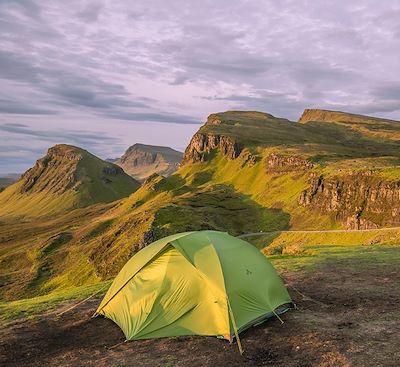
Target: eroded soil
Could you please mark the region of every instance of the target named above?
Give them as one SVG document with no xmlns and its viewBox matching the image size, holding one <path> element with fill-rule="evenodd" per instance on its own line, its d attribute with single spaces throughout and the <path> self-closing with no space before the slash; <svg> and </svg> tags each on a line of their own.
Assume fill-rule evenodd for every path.
<svg viewBox="0 0 400 367">
<path fill-rule="evenodd" d="M 102 318 L 90 319 L 101 298 L 94 299 L 58 317 L 54 313 L 40 316 L 35 319 L 18 322 L 3 328 L 0 333 L 0 366 L 120 366 L 266 366 L 386 366 L 400 366 L 400 270 L 394 265 L 378 265 L 352 269 L 327 265 L 318 271 L 289 273 L 283 274 L 288 288 L 299 309 L 283 315 L 284 325 L 275 318 L 242 334 L 241 338 L 245 353 L 241 357 L 236 345 L 210 337 L 183 337 L 129 342 L 120 344 L 123 340 L 122 332 L 112 321 Z M 59 309 L 70 307 L 66 304 Z"/>
</svg>

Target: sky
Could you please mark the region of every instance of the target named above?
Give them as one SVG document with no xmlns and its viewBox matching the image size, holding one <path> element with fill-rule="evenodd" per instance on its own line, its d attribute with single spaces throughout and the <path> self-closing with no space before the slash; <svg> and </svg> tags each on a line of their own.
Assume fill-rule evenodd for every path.
<svg viewBox="0 0 400 367">
<path fill-rule="evenodd" d="M 49 0 L 0 0 L 0 174 L 24 172 L 55 143 L 77 144 L 102 158 L 119 157 L 127 147 L 135 143 L 166 145 L 183 151 L 192 136 L 211 113 L 229 110 L 259 110 L 296 121 L 304 108 L 324 108 L 400 119 L 400 2 L 396 0 L 281 0 L 259 1 L 241 0 L 134 0 L 69 1 Z"/>
</svg>

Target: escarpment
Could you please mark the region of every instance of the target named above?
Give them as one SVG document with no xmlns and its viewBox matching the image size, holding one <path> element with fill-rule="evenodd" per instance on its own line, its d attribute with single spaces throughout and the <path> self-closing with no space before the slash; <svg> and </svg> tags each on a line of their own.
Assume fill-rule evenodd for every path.
<svg viewBox="0 0 400 367">
<path fill-rule="evenodd" d="M 182 165 L 189 163 L 203 162 L 207 160 L 207 155 L 211 153 L 212 150 L 216 149 L 220 151 L 223 156 L 231 160 L 237 158 L 240 154 L 243 149 L 243 146 L 232 138 L 228 136 L 211 134 L 212 133 L 203 133 L 199 132 L 194 135 L 185 151 L 184 156 L 182 161 Z"/>
<path fill-rule="evenodd" d="M 344 224 L 347 229 L 362 229 L 375 228 L 387 226 L 400 226 L 400 181 L 388 181 L 370 171 L 361 173 L 357 172 L 341 177 L 327 177 L 313 173 L 309 179 L 309 188 L 301 193 L 299 200 L 300 204 L 311 209 L 319 211 L 326 214 L 332 214 L 340 221 Z"/>
</svg>

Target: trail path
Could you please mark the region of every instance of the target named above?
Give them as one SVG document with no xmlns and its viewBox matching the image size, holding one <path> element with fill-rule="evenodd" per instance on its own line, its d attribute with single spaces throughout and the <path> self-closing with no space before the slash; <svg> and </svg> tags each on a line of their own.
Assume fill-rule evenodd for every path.
<svg viewBox="0 0 400 367">
<path fill-rule="evenodd" d="M 389 227 L 385 228 L 369 229 L 347 230 L 312 230 L 282 230 L 278 231 L 258 232 L 248 233 L 237 236 L 238 238 L 242 238 L 256 236 L 260 236 L 268 234 L 281 233 L 341 233 L 360 232 L 364 232 L 387 231 L 396 231 L 400 230 L 400 227 Z"/>
</svg>

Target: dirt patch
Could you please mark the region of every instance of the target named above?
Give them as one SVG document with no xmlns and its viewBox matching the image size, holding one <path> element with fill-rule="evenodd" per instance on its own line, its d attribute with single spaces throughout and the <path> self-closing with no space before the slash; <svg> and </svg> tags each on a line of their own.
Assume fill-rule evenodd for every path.
<svg viewBox="0 0 400 367">
<path fill-rule="evenodd" d="M 284 325 L 275 318 L 242 334 L 241 338 L 245 353 L 241 357 L 235 344 L 209 337 L 182 337 L 128 342 L 116 345 L 124 340 L 120 329 L 108 319 L 100 318 L 90 319 L 101 298 L 93 299 L 60 317 L 53 314 L 43 315 L 34 320 L 15 323 L 0 330 L 0 366 L 120 366 L 159 366 L 163 367 L 206 366 L 284 366 L 289 367 L 326 366 L 400 366 L 400 333 L 399 329 L 400 315 L 398 308 L 400 301 L 400 293 L 398 289 L 400 274 L 395 266 L 379 266 L 356 270 L 339 268 L 331 265 L 322 271 L 311 273 L 285 273 L 284 277 L 290 292 L 299 309 L 283 315 Z"/>
</svg>

